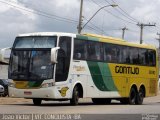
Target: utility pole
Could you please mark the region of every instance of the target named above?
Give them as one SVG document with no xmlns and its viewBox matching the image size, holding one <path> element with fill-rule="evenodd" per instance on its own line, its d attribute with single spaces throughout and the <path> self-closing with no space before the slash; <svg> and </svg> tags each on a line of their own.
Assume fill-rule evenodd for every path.
<svg viewBox="0 0 160 120">
<path fill-rule="evenodd" d="M 79 20 L 79 24 L 77 28 L 78 28 L 78 33 L 81 34 L 82 29 L 90 22 L 99 11 L 107 7 L 111 7 L 109 6 L 113 7 L 117 7 L 119 5 L 115 4 L 106 5 L 97 10 L 96 13 L 94 13 L 90 19 L 82 26 L 82 22 L 83 20 L 82 21 L 83 15 L 82 17 L 83 5 L 83 0 L 81 0 L 80 11 Z"/>
<path fill-rule="evenodd" d="M 160 51 L 160 33 L 157 33 L 157 36 L 158 34 L 159 38 L 156 39 L 159 41 L 159 49 Z"/>
<path fill-rule="evenodd" d="M 125 27 L 121 29 L 122 31 L 122 39 L 124 39 L 125 31 L 129 29 Z"/>
<path fill-rule="evenodd" d="M 78 34 L 80 34 L 82 29 L 82 17 L 83 5 L 83 0 L 81 0 L 80 9 L 79 20 L 79 24 L 77 28 L 78 30 Z"/>
<path fill-rule="evenodd" d="M 140 44 L 144 43 L 143 42 L 143 28 L 147 26 L 151 26 L 149 27 L 154 26 L 156 25 L 154 24 L 149 24 L 151 23 L 147 24 L 139 23 L 137 25 L 139 26 L 141 31 L 140 32 Z"/>
<path fill-rule="evenodd" d="M 160 34 L 160 33 L 157 33 L 157 36 L 158 34 L 159 38 L 156 39 L 159 41 L 159 46 L 158 53 L 158 57 L 159 61 L 158 59 L 160 65 Z"/>
</svg>

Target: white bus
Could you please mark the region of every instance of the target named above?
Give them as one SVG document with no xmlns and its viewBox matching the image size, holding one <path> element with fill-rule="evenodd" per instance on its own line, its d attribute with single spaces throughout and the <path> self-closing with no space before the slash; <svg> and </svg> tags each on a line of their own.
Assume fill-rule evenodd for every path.
<svg viewBox="0 0 160 120">
<path fill-rule="evenodd" d="M 157 93 L 158 71 L 158 66 L 156 49 L 154 47 L 145 45 L 132 44 L 122 40 L 114 38 L 88 34 L 82 35 L 67 33 L 47 32 L 49 33 L 41 33 L 36 33 L 22 34 L 16 37 L 11 52 L 8 75 L 11 82 L 9 88 L 9 96 L 11 97 L 33 99 L 34 105 L 41 105 L 42 100 L 55 100 L 59 101 L 66 100 L 70 100 L 71 105 L 77 105 L 79 98 L 92 98 L 92 101 L 97 104 L 101 104 L 110 103 L 112 99 L 120 100 L 122 103 L 135 104 L 143 104 L 143 98 L 149 96 L 155 96 Z"/>
</svg>

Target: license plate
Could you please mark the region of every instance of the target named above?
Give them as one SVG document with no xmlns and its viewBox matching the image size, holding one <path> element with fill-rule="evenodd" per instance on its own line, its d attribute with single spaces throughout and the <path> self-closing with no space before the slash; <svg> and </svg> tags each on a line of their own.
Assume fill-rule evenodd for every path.
<svg viewBox="0 0 160 120">
<path fill-rule="evenodd" d="M 24 95 L 32 95 L 32 92 L 30 91 L 24 91 Z"/>
</svg>

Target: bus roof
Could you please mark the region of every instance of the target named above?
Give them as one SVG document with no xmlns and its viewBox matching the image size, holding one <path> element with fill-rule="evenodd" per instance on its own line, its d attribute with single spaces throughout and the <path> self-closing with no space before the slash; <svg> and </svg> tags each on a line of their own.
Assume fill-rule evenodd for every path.
<svg viewBox="0 0 160 120">
<path fill-rule="evenodd" d="M 18 37 L 31 36 L 68 36 L 72 37 L 77 35 L 72 33 L 58 32 L 36 32 L 34 33 L 29 33 L 23 34 L 19 34 Z"/>
<path fill-rule="evenodd" d="M 152 45 L 144 44 L 146 43 L 140 44 L 138 43 L 128 42 L 125 40 L 118 38 L 111 37 L 105 36 L 95 34 L 91 34 L 87 33 L 86 34 L 82 34 L 87 37 L 96 38 L 100 40 L 98 41 L 105 42 L 116 44 L 130 46 L 143 48 L 156 49 L 156 47 Z"/>
<path fill-rule="evenodd" d="M 106 36 L 99 35 L 95 34 L 86 33 L 82 35 L 84 35 L 94 37 L 101 39 L 106 39 L 110 40 L 119 41 L 125 42 L 125 40 L 118 38 L 117 38 Z"/>
<path fill-rule="evenodd" d="M 128 42 L 122 39 L 118 38 L 111 37 L 94 34 L 91 34 L 87 33 L 79 35 L 79 34 L 70 33 L 60 32 L 36 32 L 34 33 L 29 33 L 23 34 L 19 34 L 18 37 L 33 36 L 65 36 L 74 37 L 78 36 L 83 38 L 84 36 L 86 39 L 86 36 L 88 40 L 97 39 L 102 42 L 107 42 L 115 44 L 124 45 L 137 47 L 146 48 L 152 49 L 156 49 L 156 47 L 151 45 L 145 44 L 140 44 L 136 43 Z"/>
</svg>

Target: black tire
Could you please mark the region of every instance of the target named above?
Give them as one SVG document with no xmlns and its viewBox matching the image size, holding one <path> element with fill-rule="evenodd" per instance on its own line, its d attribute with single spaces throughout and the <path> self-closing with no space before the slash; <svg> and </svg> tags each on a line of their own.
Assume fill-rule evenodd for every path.
<svg viewBox="0 0 160 120">
<path fill-rule="evenodd" d="M 42 99 L 34 98 L 33 100 L 33 104 L 36 106 L 40 106 L 42 102 Z"/>
<path fill-rule="evenodd" d="M 6 93 L 2 94 L 3 97 L 5 97 L 9 94 L 4 94 Z"/>
<path fill-rule="evenodd" d="M 79 93 L 77 85 L 73 90 L 72 99 L 70 100 L 70 104 L 73 105 L 78 105 L 79 99 Z"/>
<path fill-rule="evenodd" d="M 5 89 L 4 94 L 2 96 L 4 97 L 8 96 L 8 89 Z"/>
<path fill-rule="evenodd" d="M 131 88 L 130 93 L 128 100 L 128 103 L 132 105 L 134 105 L 136 101 L 137 95 L 137 93 L 135 89 L 133 88 Z"/>
<path fill-rule="evenodd" d="M 100 104 L 98 105 L 106 104 L 110 104 L 111 103 L 111 99 L 109 98 L 92 98 L 92 102 L 95 104 Z"/>
<path fill-rule="evenodd" d="M 138 105 L 141 105 L 143 103 L 144 95 L 144 91 L 141 87 L 139 91 L 137 94 L 136 101 L 134 102 Z"/>
</svg>

